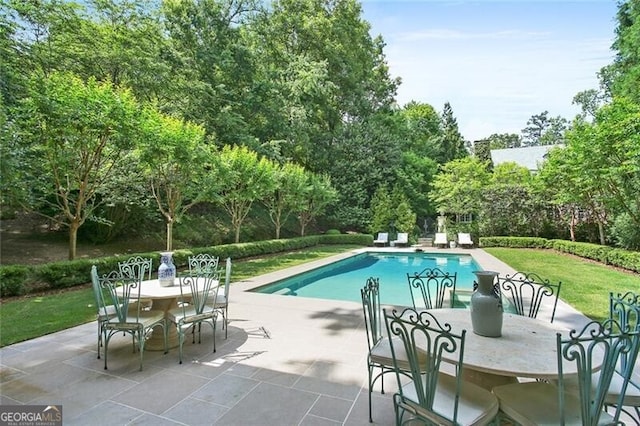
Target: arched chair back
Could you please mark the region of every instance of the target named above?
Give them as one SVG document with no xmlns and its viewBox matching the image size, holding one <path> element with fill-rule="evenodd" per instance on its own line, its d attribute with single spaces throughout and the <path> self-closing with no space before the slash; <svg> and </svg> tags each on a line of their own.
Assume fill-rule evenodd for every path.
<svg viewBox="0 0 640 426">
<path fill-rule="evenodd" d="M 445 307 L 445 301 L 449 299 L 449 305 L 446 307 L 453 307 L 454 298 L 457 278 L 457 273 L 450 273 L 437 268 L 427 268 L 425 270 L 411 274 L 407 272 L 407 277 L 411 296 L 414 309 L 437 309 Z"/>
<path fill-rule="evenodd" d="M 403 384 L 400 375 L 397 376 L 399 392 L 394 395 L 394 403 L 397 425 L 403 424 L 404 413 L 408 412 L 414 417 L 427 424 L 489 424 L 496 416 L 499 408 L 497 399 L 491 392 L 463 379 L 464 353 L 466 330 L 453 331 L 450 324 L 443 324 L 438 321 L 434 311 L 416 311 L 410 307 L 401 312 L 383 310 L 389 337 L 398 339 L 391 345 L 393 360 L 397 362 L 397 355 L 401 350 L 407 357 L 411 381 Z M 456 376 L 441 373 L 444 352 L 449 360 L 455 359 Z"/>
<path fill-rule="evenodd" d="M 202 253 L 195 256 L 189 256 L 188 261 L 189 275 L 199 275 L 203 273 L 215 274 L 219 273 L 218 269 L 219 263 L 219 257 L 204 253 Z"/>
<path fill-rule="evenodd" d="M 151 279 L 153 259 L 149 258 L 144 258 L 140 256 L 134 256 L 125 261 L 117 263 L 119 270 L 122 275 L 142 281 Z"/>
<path fill-rule="evenodd" d="M 561 287 L 561 282 L 551 283 L 548 279 L 544 279 L 535 273 L 517 272 L 513 274 L 498 275 L 498 289 L 502 296 L 508 303 L 506 310 L 513 309 L 516 314 L 533 318 L 537 318 L 542 307 L 552 323 L 554 319 L 559 295 Z M 549 306 L 543 303 L 548 300 Z"/>
</svg>

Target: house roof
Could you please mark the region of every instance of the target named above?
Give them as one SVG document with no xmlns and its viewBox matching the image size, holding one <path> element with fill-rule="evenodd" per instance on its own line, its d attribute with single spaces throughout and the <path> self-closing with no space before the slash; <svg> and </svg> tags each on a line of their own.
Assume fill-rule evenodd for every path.
<svg viewBox="0 0 640 426">
<path fill-rule="evenodd" d="M 562 145 L 547 145 L 545 146 L 536 146 L 515 148 L 491 150 L 490 153 L 492 161 L 495 166 L 502 163 L 509 162 L 514 162 L 519 165 L 525 167 L 531 171 L 537 171 L 540 165 L 544 160 L 548 152 L 552 149 Z"/>
</svg>

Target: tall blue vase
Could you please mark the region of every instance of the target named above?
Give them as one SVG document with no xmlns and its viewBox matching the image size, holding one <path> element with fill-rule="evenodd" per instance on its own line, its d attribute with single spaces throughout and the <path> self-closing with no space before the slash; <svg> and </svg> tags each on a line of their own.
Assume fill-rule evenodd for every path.
<svg viewBox="0 0 640 426">
<path fill-rule="evenodd" d="M 500 295 L 494 290 L 494 281 L 498 273 L 493 271 L 473 271 L 477 278 L 477 287 L 471 297 L 470 308 L 473 332 L 476 334 L 487 337 L 500 337 L 502 328 L 503 318 L 503 307 Z"/>
<path fill-rule="evenodd" d="M 158 269 L 158 279 L 161 287 L 169 287 L 174 285 L 176 274 L 176 268 L 172 260 L 172 252 L 162 252 L 161 255 L 161 263 Z"/>
</svg>

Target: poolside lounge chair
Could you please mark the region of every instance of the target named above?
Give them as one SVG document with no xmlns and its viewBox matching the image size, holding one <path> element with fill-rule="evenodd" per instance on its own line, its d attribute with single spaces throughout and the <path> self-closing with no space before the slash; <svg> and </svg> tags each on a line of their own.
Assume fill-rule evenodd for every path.
<svg viewBox="0 0 640 426">
<path fill-rule="evenodd" d="M 378 235 L 377 239 L 373 241 L 374 245 L 376 246 L 380 245 L 385 246 L 388 244 L 388 233 L 378 233 Z"/>
<path fill-rule="evenodd" d="M 469 233 L 458 233 L 458 245 L 462 247 L 468 246 L 469 248 L 473 247 L 473 242 Z"/>
<path fill-rule="evenodd" d="M 393 246 L 407 246 L 408 244 L 408 233 L 398 233 L 397 235 L 397 239 L 392 241 Z"/>
<path fill-rule="evenodd" d="M 448 244 L 447 237 L 446 233 L 436 233 L 435 236 L 434 243 L 433 241 L 434 246 L 443 246 L 446 248 Z"/>
</svg>

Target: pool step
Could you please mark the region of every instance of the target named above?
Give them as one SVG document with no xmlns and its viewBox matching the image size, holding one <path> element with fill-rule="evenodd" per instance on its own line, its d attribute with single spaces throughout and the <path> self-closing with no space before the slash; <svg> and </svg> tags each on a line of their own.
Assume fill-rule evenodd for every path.
<svg viewBox="0 0 640 426">
<path fill-rule="evenodd" d="M 432 247 L 433 245 L 433 238 L 418 238 L 418 242 L 417 245 L 425 247 Z"/>
</svg>

